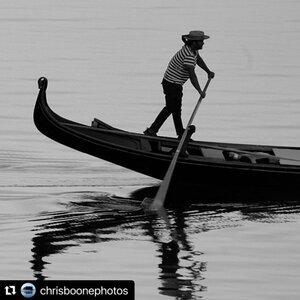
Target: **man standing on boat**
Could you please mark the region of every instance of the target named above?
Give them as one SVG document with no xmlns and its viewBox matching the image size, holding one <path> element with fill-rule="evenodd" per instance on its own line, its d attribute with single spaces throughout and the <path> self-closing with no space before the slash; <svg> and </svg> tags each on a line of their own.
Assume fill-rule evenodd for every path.
<svg viewBox="0 0 300 300">
<path fill-rule="evenodd" d="M 205 96 L 199 84 L 195 70 L 195 66 L 197 65 L 205 71 L 207 72 L 209 78 L 213 78 L 215 74 L 207 66 L 203 60 L 198 54 L 198 50 L 202 49 L 204 44 L 204 40 L 209 38 L 209 36 L 205 35 L 203 31 L 190 31 L 189 35 L 183 35 L 182 40 L 185 44 L 173 57 L 169 63 L 164 75 L 162 83 L 163 89 L 165 96 L 165 106 L 158 115 L 152 125 L 144 131 L 145 135 L 155 136 L 168 117 L 172 114 L 176 132 L 179 138 L 181 137 L 184 131 L 181 117 L 181 113 L 183 84 L 189 79 L 194 87 L 204 99 Z"/>
</svg>

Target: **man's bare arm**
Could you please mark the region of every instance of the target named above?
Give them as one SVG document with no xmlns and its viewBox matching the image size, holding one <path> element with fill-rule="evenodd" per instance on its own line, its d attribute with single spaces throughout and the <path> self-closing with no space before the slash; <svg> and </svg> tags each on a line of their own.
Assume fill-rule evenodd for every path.
<svg viewBox="0 0 300 300">
<path fill-rule="evenodd" d="M 197 56 L 197 65 L 205 71 L 207 72 L 209 78 L 214 78 L 215 73 L 210 70 L 207 66 L 203 59 L 199 56 L 199 53 Z"/>
<path fill-rule="evenodd" d="M 202 90 L 199 83 L 197 76 L 195 72 L 195 68 L 192 66 L 188 65 L 184 65 L 184 68 L 188 71 L 190 80 L 195 89 L 196 89 L 203 98 L 205 97 L 205 95 Z"/>
</svg>

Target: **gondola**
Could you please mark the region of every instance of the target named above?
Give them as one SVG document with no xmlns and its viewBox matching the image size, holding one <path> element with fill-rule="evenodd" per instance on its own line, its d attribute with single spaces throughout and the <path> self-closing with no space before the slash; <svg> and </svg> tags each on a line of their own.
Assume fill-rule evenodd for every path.
<svg viewBox="0 0 300 300">
<path fill-rule="evenodd" d="M 300 179 L 300 147 L 293 147 L 258 145 L 196 141 L 189 139 L 178 159 L 172 180 L 172 185 L 184 185 L 200 187 L 205 184 L 214 187 L 225 186 L 280 186 L 287 189 L 299 187 Z M 46 92 L 49 80 L 43 77 L 38 80 L 39 91 L 34 111 L 34 122 L 39 131 L 54 141 L 74 149 L 140 173 L 159 179 L 163 179 L 179 141 L 175 138 L 159 136 L 147 136 L 143 134 L 129 132 L 115 128 L 97 119 L 93 120 L 91 125 L 85 125 L 65 119 L 51 110 L 47 103 Z"/>
</svg>

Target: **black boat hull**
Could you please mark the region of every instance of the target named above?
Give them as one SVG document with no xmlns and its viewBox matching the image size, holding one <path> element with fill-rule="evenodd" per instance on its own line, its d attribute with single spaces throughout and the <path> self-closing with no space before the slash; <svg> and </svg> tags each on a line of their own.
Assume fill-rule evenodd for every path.
<svg viewBox="0 0 300 300">
<path fill-rule="evenodd" d="M 99 128 L 95 128 L 77 123 L 63 118 L 54 113 L 48 106 L 46 97 L 47 79 L 41 78 L 39 82 L 40 89 L 34 111 L 34 122 L 39 131 L 56 142 L 77 150 L 132 170 L 158 179 L 163 179 L 172 158 L 172 153 L 153 151 L 153 146 L 160 144 L 171 149 L 176 147 L 178 143 L 176 139 L 164 137 L 155 138 L 116 129 L 104 123 Z M 179 184 L 189 186 L 197 186 L 208 185 L 214 187 L 225 186 L 283 186 L 287 188 L 295 188 L 299 186 L 300 172 L 300 167 L 296 161 L 290 165 L 256 164 L 223 161 L 214 158 L 210 159 L 192 156 L 190 157 L 182 157 L 178 160 L 172 180 L 173 185 Z M 273 146 L 246 145 L 205 142 L 192 142 L 191 150 L 205 146 L 218 149 L 218 147 L 242 149 L 244 151 L 270 151 Z M 290 147 L 294 152 L 300 149 L 295 147 Z M 284 149 L 287 147 L 276 147 L 276 149 Z"/>
</svg>

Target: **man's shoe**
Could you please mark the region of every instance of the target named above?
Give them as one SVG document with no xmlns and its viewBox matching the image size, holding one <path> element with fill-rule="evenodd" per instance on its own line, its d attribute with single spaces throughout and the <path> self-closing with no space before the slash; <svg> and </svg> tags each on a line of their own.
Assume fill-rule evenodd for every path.
<svg viewBox="0 0 300 300">
<path fill-rule="evenodd" d="M 193 142 L 195 140 L 191 139 L 192 134 L 196 131 L 196 129 L 194 125 L 190 125 L 188 129 L 187 137 L 188 135 L 189 137 L 189 141 Z M 181 140 L 183 134 L 185 130 L 184 129 L 182 133 L 178 135 L 178 139 Z"/>
<path fill-rule="evenodd" d="M 147 128 L 143 133 L 146 135 L 151 136 L 157 136 L 156 132 L 152 129 L 151 128 Z"/>
</svg>

